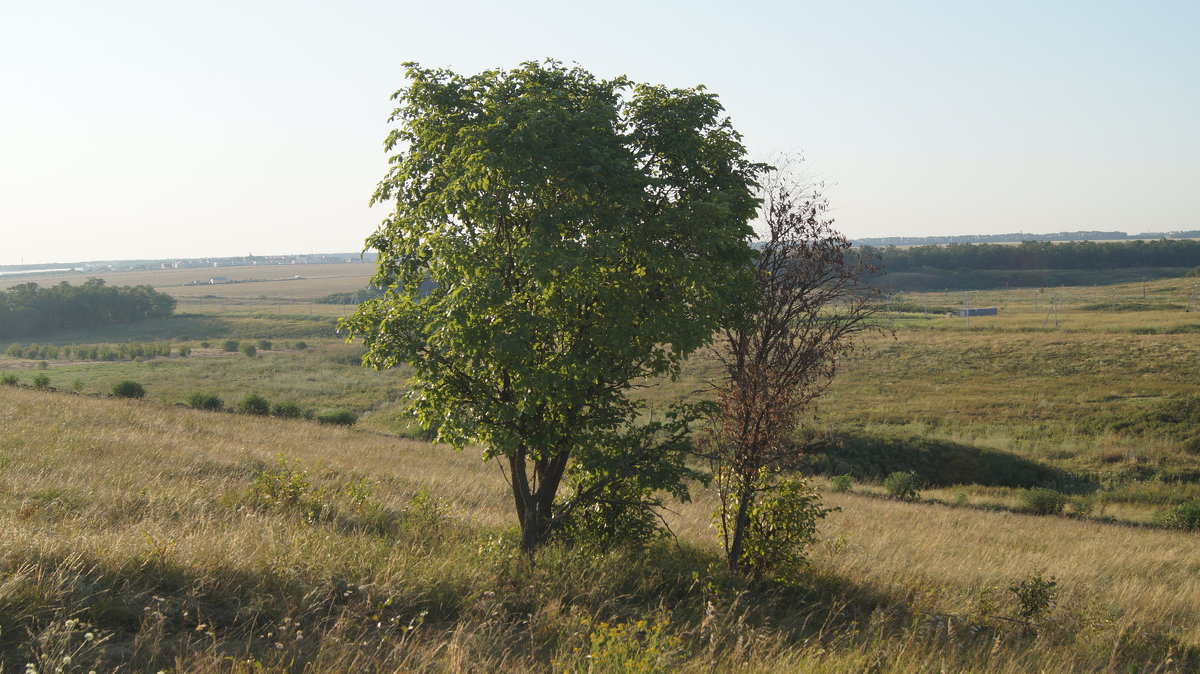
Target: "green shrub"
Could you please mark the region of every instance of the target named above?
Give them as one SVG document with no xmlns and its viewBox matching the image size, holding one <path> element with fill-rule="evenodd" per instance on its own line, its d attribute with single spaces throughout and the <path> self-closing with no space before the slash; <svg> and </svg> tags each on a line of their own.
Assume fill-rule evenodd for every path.
<svg viewBox="0 0 1200 674">
<path fill-rule="evenodd" d="M 1071 498 L 1069 502 L 1072 514 L 1079 516 L 1085 517 L 1091 514 L 1095 507 L 1097 499 L 1093 493 L 1088 495 L 1082 495 Z"/>
<path fill-rule="evenodd" d="M 252 358 L 256 356 L 257 350 L 255 346 L 249 343 L 240 345 L 240 352 L 247 357 Z"/>
<path fill-rule="evenodd" d="M 222 349 L 227 352 L 237 352 L 242 344 L 237 340 L 225 340 L 222 345 Z"/>
<path fill-rule="evenodd" d="M 238 411 L 242 413 L 254 415 L 264 416 L 269 414 L 271 407 L 269 401 L 261 395 L 255 394 L 250 394 L 238 404 Z"/>
<path fill-rule="evenodd" d="M 912 471 L 903 472 L 899 471 L 890 474 L 884 479 L 883 485 L 891 498 L 910 501 L 918 499 L 921 482 L 916 472 Z"/>
<path fill-rule="evenodd" d="M 111 392 L 114 397 L 140 399 L 145 397 L 145 388 L 140 383 L 130 380 L 126 380 L 117 383 L 112 387 Z"/>
<path fill-rule="evenodd" d="M 293 347 L 297 350 L 304 350 L 308 348 L 308 345 L 303 341 L 296 341 Z"/>
<path fill-rule="evenodd" d="M 838 493 L 843 493 L 850 492 L 852 489 L 854 481 L 852 475 L 848 474 L 844 474 L 842 475 L 834 476 L 831 481 L 831 491 Z"/>
<path fill-rule="evenodd" d="M 19 385 L 19 379 L 16 375 L 12 374 L 5 374 L 0 376 L 0 384 L 6 385 L 13 386 Z"/>
<path fill-rule="evenodd" d="M 224 408 L 224 401 L 215 394 L 209 394 L 198 392 L 191 393 L 187 400 L 187 404 L 194 409 L 218 411 Z"/>
<path fill-rule="evenodd" d="M 46 389 L 50 387 L 50 379 L 45 374 L 37 374 L 32 380 L 33 387 L 39 389 Z"/>
<path fill-rule="evenodd" d="M 272 342 L 268 340 L 264 339 L 257 340 L 257 348 L 261 350 L 271 350 L 272 346 Z"/>
<path fill-rule="evenodd" d="M 209 348 L 210 346 L 210 342 L 206 341 L 201 341 L 200 343 L 200 347 L 203 348 Z"/>
<path fill-rule="evenodd" d="M 1056 587 L 1057 583 L 1053 576 L 1048 580 L 1043 577 L 1041 572 L 1035 572 L 1022 581 L 1017 585 L 1008 588 L 1016 597 L 1019 605 L 1018 614 L 1023 618 L 1030 621 L 1036 620 L 1045 614 L 1054 606 L 1057 592 Z"/>
<path fill-rule="evenodd" d="M 1200 528 L 1200 503 L 1192 502 L 1184 502 L 1160 514 L 1157 520 L 1160 525 L 1175 529 L 1186 531 L 1194 531 Z"/>
<path fill-rule="evenodd" d="M 188 357 L 191 352 L 191 347 L 187 344 L 178 346 L 178 355 L 181 357 Z"/>
<path fill-rule="evenodd" d="M 818 522 L 834 510 L 823 507 L 819 496 L 805 480 L 785 480 L 761 495 L 750 511 L 743 543 L 742 567 L 756 579 L 793 580 L 807 565 L 806 548 L 816 540 Z"/>
<path fill-rule="evenodd" d="M 319 423 L 333 425 L 339 425 L 352 426 L 358 421 L 358 415 L 352 411 L 343 409 L 336 410 L 325 410 L 316 415 L 316 419 Z"/>
<path fill-rule="evenodd" d="M 328 506 L 328 493 L 314 484 L 308 476 L 308 471 L 297 461 L 290 461 L 280 458 L 275 471 L 264 470 L 255 476 L 251 488 L 252 495 L 261 505 L 269 507 L 283 507 L 302 511 L 307 519 L 316 519 Z"/>
<path fill-rule="evenodd" d="M 38 362 L 36 367 L 41 370 L 43 370 L 48 369 L 48 365 L 47 361 L 43 360 L 42 360 Z"/>
<path fill-rule="evenodd" d="M 1035 487 L 1021 491 L 1020 496 L 1023 508 L 1027 512 L 1037 515 L 1057 515 L 1062 513 L 1068 500 L 1067 496 L 1052 489 L 1040 487 Z"/>
<path fill-rule="evenodd" d="M 275 405 L 272 409 L 272 415 L 281 418 L 300 418 L 304 416 L 304 411 L 301 406 L 294 402 L 283 402 Z"/>
</svg>

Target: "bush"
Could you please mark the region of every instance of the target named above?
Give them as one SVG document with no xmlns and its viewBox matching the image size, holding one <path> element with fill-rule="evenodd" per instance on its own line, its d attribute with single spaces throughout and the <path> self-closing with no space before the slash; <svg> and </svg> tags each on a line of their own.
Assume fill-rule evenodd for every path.
<svg viewBox="0 0 1200 674">
<path fill-rule="evenodd" d="M 831 481 L 831 491 L 838 493 L 851 492 L 853 485 L 853 477 L 849 474 L 844 474 L 833 477 Z"/>
<path fill-rule="evenodd" d="M 308 345 L 303 341 L 297 341 L 294 345 L 295 350 L 304 350 L 308 348 Z"/>
<path fill-rule="evenodd" d="M 203 348 L 209 348 L 210 346 L 210 342 L 206 341 L 201 341 L 200 343 L 200 347 Z"/>
<path fill-rule="evenodd" d="M 1036 487 L 1022 491 L 1020 496 L 1024 510 L 1034 515 L 1057 515 L 1062 513 L 1068 500 L 1067 496 L 1052 489 Z"/>
<path fill-rule="evenodd" d="M 39 374 L 32 379 L 32 384 L 34 388 L 41 389 L 46 389 L 50 387 L 50 379 L 45 374 Z"/>
<path fill-rule="evenodd" d="M 1072 514 L 1083 517 L 1090 515 L 1094 510 L 1097 499 L 1095 494 L 1077 496 L 1070 499 L 1069 503 Z"/>
<path fill-rule="evenodd" d="M 111 392 L 114 397 L 140 399 L 145 397 L 145 389 L 140 383 L 130 380 L 126 380 L 117 383 L 113 386 Z"/>
<path fill-rule="evenodd" d="M 309 477 L 307 469 L 298 462 L 290 462 L 280 457 L 277 468 L 273 471 L 265 470 L 257 474 L 252 482 L 251 493 L 262 506 L 291 508 L 303 511 L 307 519 L 316 519 L 328 506 L 327 499 L 329 494 L 314 484 Z"/>
<path fill-rule="evenodd" d="M 1055 605 L 1056 595 L 1056 580 L 1052 575 L 1048 580 L 1043 577 L 1041 571 L 1032 574 L 1015 586 L 1011 586 L 1008 590 L 1016 596 L 1019 606 L 1018 614 L 1024 619 L 1034 621 L 1046 614 Z"/>
<path fill-rule="evenodd" d="M 303 417 L 305 412 L 297 403 L 291 402 L 283 402 L 275 405 L 272 409 L 272 415 L 281 418 L 299 418 Z"/>
<path fill-rule="evenodd" d="M 225 340 L 222 345 L 222 349 L 227 352 L 237 352 L 242 344 L 237 340 Z"/>
<path fill-rule="evenodd" d="M 19 385 L 19 379 L 16 375 L 12 374 L 5 374 L 0 376 L 0 384 L 5 385 L 14 386 Z"/>
<path fill-rule="evenodd" d="M 912 471 L 904 472 L 897 471 L 890 474 L 883 480 L 883 485 L 892 498 L 909 501 L 918 499 L 921 482 L 916 473 Z"/>
<path fill-rule="evenodd" d="M 194 392 L 187 398 L 187 404 L 194 409 L 217 411 L 223 409 L 224 403 L 222 399 L 213 394 L 207 394 L 198 392 Z"/>
<path fill-rule="evenodd" d="M 750 510 L 748 523 L 745 533 L 742 562 L 746 570 L 756 579 L 792 580 L 807 564 L 806 548 L 816 540 L 818 522 L 833 510 L 822 507 L 819 495 L 803 480 L 785 480 L 761 496 Z"/>
<path fill-rule="evenodd" d="M 353 426 L 358 420 L 358 415 L 352 411 L 343 409 L 337 410 L 326 410 L 316 415 L 316 419 L 319 423 L 333 425 Z"/>
<path fill-rule="evenodd" d="M 272 346 L 272 342 L 268 340 L 264 339 L 257 340 L 257 348 L 261 350 L 271 350 Z"/>
<path fill-rule="evenodd" d="M 1192 502 L 1184 502 L 1171 509 L 1160 514 L 1157 521 L 1161 525 L 1169 528 L 1187 531 L 1194 531 L 1200 528 L 1200 503 Z"/>
<path fill-rule="evenodd" d="M 257 394 L 251 394 L 242 400 L 238 405 L 238 411 L 242 413 L 263 416 L 268 415 L 271 408 L 269 401 L 265 398 Z"/>
<path fill-rule="evenodd" d="M 187 345 L 180 345 L 178 348 L 178 355 L 181 357 L 188 357 L 191 352 L 191 347 Z"/>
<path fill-rule="evenodd" d="M 256 356 L 257 350 L 255 346 L 249 343 L 240 345 L 240 352 L 247 357 L 252 358 Z"/>
</svg>

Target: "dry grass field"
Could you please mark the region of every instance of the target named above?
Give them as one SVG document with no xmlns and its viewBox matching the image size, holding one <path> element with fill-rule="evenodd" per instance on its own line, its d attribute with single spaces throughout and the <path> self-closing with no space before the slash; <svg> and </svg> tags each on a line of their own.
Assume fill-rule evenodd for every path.
<svg viewBox="0 0 1200 674">
<path fill-rule="evenodd" d="M 79 672 L 127 663 L 120 671 L 474 671 L 478 670 L 679 671 L 1109 671 L 1189 671 L 1197 662 L 1186 644 L 1200 641 L 1200 539 L 1175 532 L 889 501 L 860 495 L 825 495 L 839 510 L 827 518 L 806 586 L 791 588 L 750 588 L 721 572 L 709 519 L 713 498 L 705 491 L 670 518 L 679 540 L 652 549 L 649 555 L 548 549 L 533 566 L 514 551 L 506 486 L 497 468 L 466 452 L 360 431 L 163 406 L 152 402 L 109 400 L 0 387 L 1 526 L 0 645 L 7 671 L 31 662 L 49 672 L 69 656 Z M 1057 579 L 1057 600 L 1035 629 L 1008 621 L 1018 610 L 1008 588 L 1038 572 Z"/>
<path fill-rule="evenodd" d="M 109 272 L 98 271 L 39 275 L 26 277 L 0 277 L 0 289 L 23 283 L 34 282 L 42 286 L 54 285 L 64 281 L 75 285 L 91 277 L 103 278 L 108 285 L 149 285 L 174 296 L 187 295 L 206 289 L 231 292 L 228 297 L 245 296 L 258 288 L 282 288 L 288 290 L 260 291 L 253 294 L 276 292 L 282 296 L 308 298 L 346 290 L 356 290 L 363 287 L 376 270 L 373 263 L 356 262 L 339 264 L 263 265 L 231 267 L 144 270 Z M 205 282 L 214 276 L 223 276 L 235 282 L 224 286 L 190 286 L 194 281 Z M 341 288 L 342 282 L 337 279 L 359 279 L 358 283 Z M 298 276 L 309 282 L 292 284 Z M 271 286 L 257 286 L 253 284 L 271 282 Z"/>
</svg>

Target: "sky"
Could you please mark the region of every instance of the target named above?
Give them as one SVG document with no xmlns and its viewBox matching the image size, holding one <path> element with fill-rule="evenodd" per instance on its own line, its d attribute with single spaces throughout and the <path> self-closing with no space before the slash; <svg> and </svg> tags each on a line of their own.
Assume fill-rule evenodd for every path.
<svg viewBox="0 0 1200 674">
<path fill-rule="evenodd" d="M 385 213 L 367 202 L 387 166 L 383 145 L 393 92 L 403 86 L 403 61 L 469 73 L 550 57 L 610 76 L 685 88 L 701 83 L 718 95 L 753 158 L 769 161 L 783 153 L 804 155 L 807 176 L 825 183 L 838 229 L 853 237 L 1096 230 L 1137 232 L 1200 229 L 1200 2 L 829 2 L 626 2 L 459 1 L 232 2 L 0 0 L 0 264 L 358 251 Z"/>
</svg>

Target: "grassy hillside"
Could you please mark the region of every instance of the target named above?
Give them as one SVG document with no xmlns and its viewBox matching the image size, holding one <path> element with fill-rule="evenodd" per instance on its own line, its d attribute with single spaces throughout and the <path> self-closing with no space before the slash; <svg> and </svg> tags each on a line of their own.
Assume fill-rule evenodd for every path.
<svg viewBox="0 0 1200 674">
<path fill-rule="evenodd" d="M 896 332 L 869 340 L 845 365 L 810 423 L 810 431 L 829 440 L 824 449 L 805 459 L 801 467 L 824 475 L 851 474 L 861 483 L 876 483 L 893 470 L 914 470 L 933 488 L 929 496 L 970 506 L 1019 508 L 1022 495 L 1016 488 L 1046 486 L 1091 498 L 1092 514 L 1140 523 L 1156 520 L 1165 509 L 1200 498 L 1200 401 L 1196 401 L 1200 347 L 1195 339 L 1200 327 L 1200 283 L 1191 277 L 1097 287 L 1013 289 L 966 293 L 897 293 L 884 302 L 883 322 Z M 58 345 L 136 340 L 170 340 L 173 347 L 192 346 L 192 356 L 116 362 L 49 359 L 41 371 L 39 361 L 0 357 L 0 376 L 14 375 L 27 385 L 40 373 L 56 388 L 103 395 L 124 378 L 143 383 L 151 400 L 176 404 L 196 392 L 216 394 L 232 405 L 252 393 L 314 409 L 347 408 L 359 413 L 366 429 L 409 435 L 415 427 L 403 412 L 404 372 L 374 373 L 358 367 L 358 348 L 336 337 L 334 316 L 308 316 L 306 300 L 336 289 L 337 284 L 311 285 L 293 299 L 303 304 L 275 308 L 283 313 L 249 313 L 232 307 L 245 284 L 212 287 L 228 305 L 225 312 L 186 315 L 90 332 L 55 333 L 24 340 Z M 660 406 L 703 389 L 720 375 L 712 359 L 698 353 L 679 380 L 635 391 Z M 219 350 L 221 340 L 273 340 L 273 346 L 251 359 Z M 965 305 L 999 308 L 998 316 L 961 319 L 944 315 Z M 308 350 L 294 348 L 296 341 L 306 341 Z"/>
<path fill-rule="evenodd" d="M 842 510 L 829 516 L 809 574 L 797 585 L 748 586 L 722 572 L 708 525 L 713 502 L 706 492 L 670 517 L 680 537 L 640 554 L 550 548 L 532 564 L 517 553 L 508 526 L 509 497 L 500 472 L 477 455 L 362 431 L 185 409 L 149 401 L 120 401 L 0 386 L 0 566 L 0 647 L 6 672 L 34 662 L 39 671 L 100 671 L 122 664 L 122 671 L 238 671 L 557 670 L 600 671 L 939 671 L 1188 671 L 1200 662 L 1191 644 L 1200 643 L 1200 537 L 1167 531 L 881 500 L 865 494 L 826 494 Z M 1026 622 L 1013 586 L 1054 575 L 1055 602 Z"/>
</svg>

